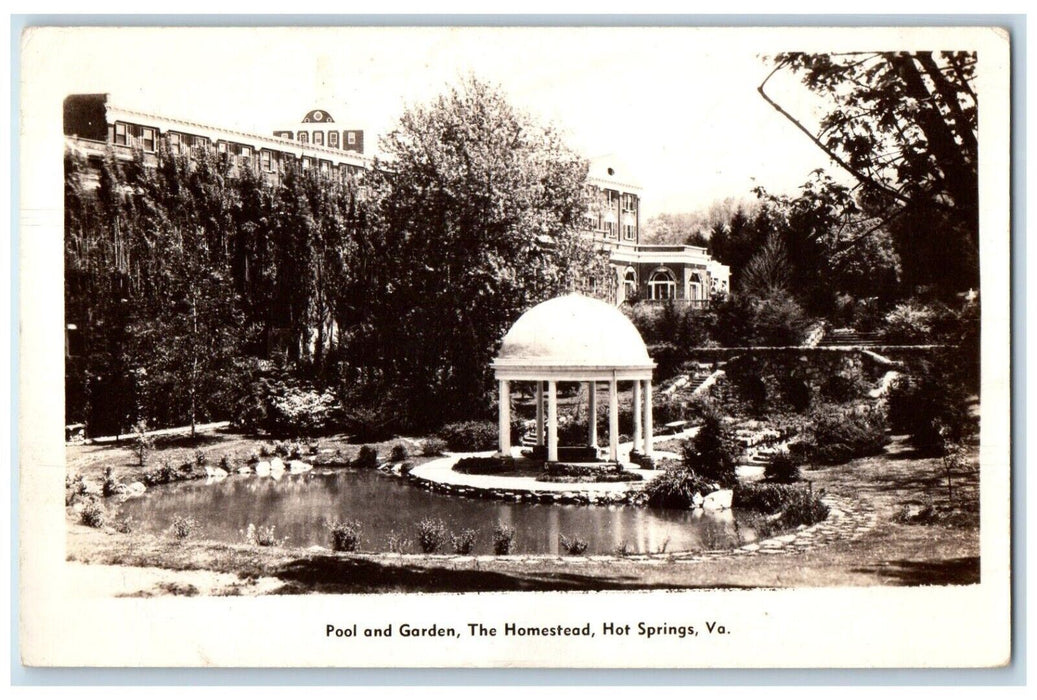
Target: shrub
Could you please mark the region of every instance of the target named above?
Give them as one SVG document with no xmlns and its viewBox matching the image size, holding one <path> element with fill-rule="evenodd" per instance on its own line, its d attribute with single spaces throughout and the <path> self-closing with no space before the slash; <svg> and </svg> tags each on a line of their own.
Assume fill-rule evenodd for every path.
<svg viewBox="0 0 1037 700">
<path fill-rule="evenodd" d="M 78 498 L 86 494 L 88 489 L 84 476 L 74 472 L 66 473 L 65 486 L 65 503 L 67 507 L 73 505 Z"/>
<path fill-rule="evenodd" d="M 494 528 L 492 535 L 493 543 L 493 550 L 495 555 L 505 555 L 510 554 L 513 548 L 514 544 L 515 531 L 513 527 L 507 525 L 502 521 L 498 521 Z"/>
<path fill-rule="evenodd" d="M 134 436 L 134 449 L 138 458 L 138 463 L 141 468 L 145 467 L 148 459 L 155 446 L 154 437 L 148 434 L 147 429 L 147 424 L 144 420 L 140 420 L 133 426 Z"/>
<path fill-rule="evenodd" d="M 252 380 L 251 387 L 237 402 L 233 421 L 237 427 L 249 432 L 264 431 L 269 434 L 294 436 L 322 434 L 336 427 L 341 421 L 342 406 L 331 390 L 321 390 L 295 382 L 284 374 L 275 370 L 267 372 L 267 376 Z"/>
<path fill-rule="evenodd" d="M 220 457 L 218 464 L 219 468 L 220 468 L 229 473 L 232 471 L 232 466 L 230 456 L 225 454 Z"/>
<path fill-rule="evenodd" d="M 112 524 L 113 528 L 118 532 L 123 534 L 127 534 L 133 531 L 136 527 L 136 523 L 134 519 L 127 516 L 115 520 Z"/>
<path fill-rule="evenodd" d="M 696 494 L 703 496 L 715 490 L 715 484 L 687 469 L 672 469 L 666 471 L 650 483 L 645 490 L 647 505 L 658 508 L 688 509 L 693 507 Z"/>
<path fill-rule="evenodd" d="M 792 483 L 800 480 L 800 471 L 801 461 L 798 455 L 793 455 L 787 450 L 778 450 L 766 465 L 764 471 L 764 477 L 767 481 L 777 483 Z"/>
<path fill-rule="evenodd" d="M 942 454 L 945 442 L 958 442 L 969 437 L 976 426 L 968 408 L 969 401 L 968 391 L 960 380 L 943 367 L 934 363 L 924 365 L 911 375 L 897 377 L 890 386 L 887 395 L 888 414 L 890 426 L 895 433 L 909 434 L 911 444 L 925 453 Z"/>
<path fill-rule="evenodd" d="M 751 510 L 769 514 L 781 514 L 775 523 L 782 528 L 792 528 L 801 525 L 810 525 L 823 520 L 828 517 L 829 509 L 821 500 L 824 494 L 823 490 L 815 493 L 811 487 L 797 486 L 782 484 L 758 484 L 739 485 L 735 487 L 732 499 L 732 508 Z"/>
<path fill-rule="evenodd" d="M 684 466 L 704 478 L 726 487 L 736 483 L 735 464 L 741 452 L 741 447 L 731 430 L 718 410 L 710 410 L 705 414 L 701 428 L 693 438 L 682 443 L 682 458 Z"/>
<path fill-rule="evenodd" d="M 102 494 L 106 497 L 112 496 L 118 493 L 120 484 L 114 477 L 112 467 L 108 466 L 104 471 L 102 486 Z"/>
<path fill-rule="evenodd" d="M 387 543 L 388 551 L 402 554 L 411 546 L 411 540 L 404 535 L 391 530 L 387 538 Z"/>
<path fill-rule="evenodd" d="M 186 517 L 176 514 L 173 519 L 169 529 L 170 534 L 178 541 L 183 541 L 191 537 L 197 527 L 197 522 L 194 518 Z"/>
<path fill-rule="evenodd" d="M 100 503 L 96 501 L 91 501 L 85 504 L 80 514 L 80 522 L 84 525 L 95 528 L 100 528 L 104 526 L 108 520 L 108 514 L 104 506 Z"/>
<path fill-rule="evenodd" d="M 630 461 L 642 469 L 646 469 L 650 470 L 655 469 L 655 462 L 651 455 L 644 454 L 633 449 L 630 454 Z"/>
<path fill-rule="evenodd" d="M 393 463 L 402 462 L 408 458 L 408 452 L 406 448 L 403 444 L 396 444 L 391 448 L 389 461 Z"/>
<path fill-rule="evenodd" d="M 345 521 L 334 520 L 325 524 L 330 533 L 331 537 L 332 550 L 336 552 L 356 552 L 359 548 L 361 542 L 363 529 L 361 522 L 357 520 Z"/>
<path fill-rule="evenodd" d="M 303 455 L 304 451 L 304 447 L 302 443 L 298 441 L 290 441 L 286 440 L 275 442 L 273 448 L 273 454 L 284 459 L 300 459 Z"/>
<path fill-rule="evenodd" d="M 938 321 L 938 315 L 935 309 L 916 300 L 911 300 L 894 307 L 885 317 L 885 329 L 883 335 L 885 341 L 889 343 L 916 344 L 927 344 L 933 341 L 934 328 Z"/>
<path fill-rule="evenodd" d="M 560 534 L 560 543 L 568 555 L 578 556 L 584 554 L 588 547 L 588 542 L 577 536 L 570 539 L 564 534 Z"/>
<path fill-rule="evenodd" d="M 428 437 L 422 441 L 422 455 L 430 457 L 434 456 L 438 456 L 444 453 L 447 449 L 447 445 L 445 441 L 437 437 Z"/>
<path fill-rule="evenodd" d="M 413 469 L 415 465 L 409 461 L 405 461 L 400 466 L 400 475 L 406 476 L 410 474 Z"/>
<path fill-rule="evenodd" d="M 350 465 L 360 469 L 375 469 L 378 465 L 378 454 L 376 449 L 367 445 L 362 445 Z"/>
<path fill-rule="evenodd" d="M 476 532 L 472 529 L 465 529 L 458 533 L 451 533 L 451 542 L 454 552 L 458 554 L 470 554 L 473 550 L 476 539 Z"/>
<path fill-rule="evenodd" d="M 399 415 L 388 401 L 383 404 L 373 406 L 357 405 L 346 411 L 344 419 L 345 424 L 354 441 L 365 441 L 376 442 L 386 440 L 393 437 L 399 424 Z"/>
<path fill-rule="evenodd" d="M 515 468 L 515 459 L 511 457 L 507 457 L 492 456 L 490 457 L 471 457 L 463 458 L 456 463 L 452 469 L 460 473 L 490 475 L 511 471 Z"/>
<path fill-rule="evenodd" d="M 286 543 L 288 538 L 277 538 L 275 532 L 275 525 L 257 527 L 250 522 L 246 530 L 241 532 L 243 541 L 247 544 L 255 546 L 282 546 Z"/>
<path fill-rule="evenodd" d="M 439 436 L 447 445 L 451 451 L 469 452 L 493 449 L 498 445 L 498 427 L 496 423 L 491 421 L 465 421 L 447 424 L 440 431 Z"/>
<path fill-rule="evenodd" d="M 441 519 L 425 518 L 419 523 L 418 530 L 418 539 L 419 545 L 424 553 L 432 553 L 438 550 L 445 541 L 447 537 L 447 531 L 445 523 Z"/>
<path fill-rule="evenodd" d="M 880 454 L 889 440 L 886 431 L 886 422 L 884 414 L 879 408 L 862 404 L 844 408 L 831 405 L 821 407 L 812 415 L 810 424 L 807 429 L 808 437 L 804 440 L 805 450 L 813 459 L 822 464 L 841 464 L 858 457 Z"/>
</svg>

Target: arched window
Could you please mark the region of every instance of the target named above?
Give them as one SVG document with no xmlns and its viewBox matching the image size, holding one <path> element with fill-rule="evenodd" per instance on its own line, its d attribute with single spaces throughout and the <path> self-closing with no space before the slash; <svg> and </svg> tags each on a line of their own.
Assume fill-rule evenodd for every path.
<svg viewBox="0 0 1037 700">
<path fill-rule="evenodd" d="M 648 285 L 649 295 L 652 300 L 659 300 L 672 299 L 676 297 L 676 284 L 674 275 L 668 268 L 658 268 L 652 274 L 649 280 Z"/>
<path fill-rule="evenodd" d="M 637 293 L 637 286 L 636 273 L 633 268 L 627 268 L 624 278 L 623 285 L 624 290 L 623 299 L 632 299 L 636 297 Z"/>
</svg>

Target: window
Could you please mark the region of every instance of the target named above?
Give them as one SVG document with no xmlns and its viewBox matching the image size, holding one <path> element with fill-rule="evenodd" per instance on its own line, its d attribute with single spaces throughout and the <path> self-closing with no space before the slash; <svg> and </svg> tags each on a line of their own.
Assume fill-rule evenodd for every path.
<svg viewBox="0 0 1037 700">
<path fill-rule="evenodd" d="M 253 156 L 253 151 L 251 147 L 246 145 L 240 145 L 240 161 L 242 165 L 251 165 L 251 161 Z"/>
<path fill-rule="evenodd" d="M 324 131 L 313 131 L 313 141 L 314 145 L 324 146 Z"/>
<path fill-rule="evenodd" d="M 634 212 L 632 211 L 636 211 L 637 199 L 636 195 L 628 194 L 623 195 L 623 206 L 624 210 Z"/>
<path fill-rule="evenodd" d="M 322 175 L 328 175 L 330 172 L 330 162 L 323 160 L 319 161 L 319 170 Z"/>
<path fill-rule="evenodd" d="M 637 289 L 636 273 L 632 268 L 628 268 L 625 274 L 623 283 L 624 295 L 624 300 L 631 300 L 636 297 Z"/>
<path fill-rule="evenodd" d="M 623 224 L 623 230 L 624 238 L 627 240 L 634 240 L 634 234 L 635 226 L 631 224 Z"/>
<path fill-rule="evenodd" d="M 305 171 L 312 167 L 312 159 L 304 156 L 302 159 L 302 167 Z"/>
<path fill-rule="evenodd" d="M 604 221 L 604 230 L 606 234 L 610 237 L 615 236 L 615 222 L 611 221 Z"/>
<path fill-rule="evenodd" d="M 141 142 L 143 150 L 147 152 L 154 152 L 156 149 L 156 129 L 148 127 L 143 127 L 141 131 Z"/>
<path fill-rule="evenodd" d="M 217 152 L 220 154 L 226 154 L 228 149 L 227 147 L 227 143 L 223 141 L 217 141 Z"/>
<path fill-rule="evenodd" d="M 117 122 L 115 125 L 114 136 L 114 143 L 117 145 L 128 145 L 127 134 L 127 124 Z"/>
<path fill-rule="evenodd" d="M 347 132 L 347 145 L 356 145 L 356 133 L 352 132 Z"/>
<path fill-rule="evenodd" d="M 304 131 L 300 131 L 298 134 L 298 138 L 299 142 L 304 144 L 309 142 L 309 136 L 308 132 Z"/>
<path fill-rule="evenodd" d="M 208 149 L 209 142 L 208 138 L 197 136 L 193 136 L 191 139 L 192 146 L 195 151 L 204 151 Z"/>
<path fill-rule="evenodd" d="M 263 150 L 260 155 L 261 161 L 261 167 L 264 172 L 272 172 L 271 154 L 269 151 Z"/>
<path fill-rule="evenodd" d="M 168 134 L 169 150 L 174 154 L 180 154 L 182 149 L 182 139 L 179 133 L 172 132 Z"/>
<path fill-rule="evenodd" d="M 332 131 L 328 133 L 328 147 L 339 148 L 339 133 L 336 131 Z"/>
<path fill-rule="evenodd" d="M 653 272 L 648 283 L 649 294 L 651 299 L 656 300 L 676 299 L 676 282 L 673 274 L 668 268 L 659 268 Z"/>
<path fill-rule="evenodd" d="M 605 197 L 606 207 L 611 208 L 614 206 L 614 192 L 610 190 L 605 190 Z"/>
</svg>

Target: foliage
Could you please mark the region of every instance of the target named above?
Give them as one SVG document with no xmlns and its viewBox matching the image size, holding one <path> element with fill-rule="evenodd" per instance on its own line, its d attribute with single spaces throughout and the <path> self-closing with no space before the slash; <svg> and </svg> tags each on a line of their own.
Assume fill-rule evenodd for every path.
<svg viewBox="0 0 1037 700">
<path fill-rule="evenodd" d="M 799 456 L 790 453 L 786 448 L 775 453 L 767 463 L 764 470 L 764 477 L 766 481 L 774 483 L 793 483 L 800 480 L 800 467 L 802 463 Z"/>
<path fill-rule="evenodd" d="M 374 185 L 384 191 L 377 214 L 385 229 L 367 271 L 372 294 L 367 309 L 372 345 L 379 355 L 371 358 L 402 389 L 400 410 L 413 425 L 486 413 L 492 378 L 489 365 L 501 336 L 520 314 L 537 303 L 572 289 L 612 291 L 607 259 L 577 232 L 585 211 L 586 162 L 565 146 L 557 132 L 541 125 L 512 106 L 499 89 L 470 77 L 429 104 L 409 108 L 380 144 L 387 162 L 375 164 Z"/>
<path fill-rule="evenodd" d="M 568 537 L 564 534 L 560 534 L 560 543 L 568 555 L 579 556 L 585 553 L 588 547 L 588 542 L 578 536 Z"/>
<path fill-rule="evenodd" d="M 883 335 L 886 342 L 893 344 L 927 344 L 934 342 L 934 332 L 937 321 L 937 313 L 935 309 L 916 300 L 909 300 L 895 306 L 885 317 L 885 322 Z"/>
<path fill-rule="evenodd" d="M 735 467 L 737 459 L 741 453 L 741 447 L 720 411 L 714 408 L 706 413 L 699 431 L 693 438 L 682 443 L 682 460 L 684 467 L 706 480 L 717 483 L 727 488 L 736 482 Z"/>
<path fill-rule="evenodd" d="M 456 554 L 466 555 L 471 553 L 474 547 L 476 539 L 476 533 L 474 529 L 464 529 L 459 533 L 451 533 L 450 539 L 453 550 Z"/>
<path fill-rule="evenodd" d="M 868 456 L 882 453 L 889 441 L 885 414 L 879 407 L 863 404 L 842 407 L 828 404 L 818 407 L 812 414 L 801 449 L 815 461 L 822 464 L 841 464 L 858 457 Z"/>
<path fill-rule="evenodd" d="M 342 521 L 334 520 L 325 523 L 326 528 L 330 531 L 332 550 L 336 552 L 354 552 L 358 551 L 362 538 L 363 526 L 359 520 L 352 520 Z"/>
<path fill-rule="evenodd" d="M 443 440 L 437 437 L 429 437 L 422 440 L 421 447 L 422 455 L 430 457 L 442 455 L 447 449 L 447 443 Z"/>
<path fill-rule="evenodd" d="M 134 425 L 134 450 L 138 458 L 138 464 L 142 469 L 146 466 L 149 455 L 153 451 L 155 442 L 154 437 L 148 433 L 147 425 L 145 421 L 141 420 Z"/>
<path fill-rule="evenodd" d="M 376 469 L 378 466 L 378 456 L 377 449 L 367 445 L 362 445 L 351 463 L 352 467 L 360 469 Z"/>
<path fill-rule="evenodd" d="M 447 424 L 440 429 L 439 436 L 451 451 L 460 452 L 470 452 L 493 449 L 498 445 L 498 427 L 496 423 L 491 421 L 464 421 Z"/>
<path fill-rule="evenodd" d="M 515 459 L 510 457 L 489 456 L 487 457 L 468 457 L 460 459 L 452 468 L 453 471 L 466 474 L 476 474 L 489 475 L 498 474 L 515 470 Z"/>
<path fill-rule="evenodd" d="M 405 552 L 411 545 L 411 540 L 404 535 L 393 530 L 392 529 L 387 537 L 387 543 L 388 551 L 391 552 L 401 554 Z"/>
<path fill-rule="evenodd" d="M 197 521 L 191 517 L 185 517 L 179 514 L 175 514 L 172 519 L 169 531 L 176 541 L 183 542 L 192 536 L 196 530 L 198 525 Z"/>
<path fill-rule="evenodd" d="M 441 519 L 429 518 L 422 519 L 418 526 L 418 541 L 422 551 L 427 554 L 436 552 L 447 539 L 447 530 L 446 525 Z"/>
<path fill-rule="evenodd" d="M 903 52 L 785 53 L 774 56 L 775 72 L 790 72 L 826 103 L 816 132 L 804 126 L 800 120 L 766 91 L 769 78 L 758 88 L 760 93 L 858 181 L 865 217 L 873 222 L 855 237 L 865 241 L 870 232 L 887 227 L 900 258 L 907 287 L 931 284 L 951 292 L 978 286 L 978 134 L 974 52 Z"/>
<path fill-rule="evenodd" d="M 114 476 L 112 467 L 110 466 L 105 468 L 103 475 L 102 488 L 102 495 L 106 497 L 112 496 L 118 493 L 120 484 Z"/>
<path fill-rule="evenodd" d="M 931 361 L 921 362 L 909 374 L 897 377 L 890 386 L 886 396 L 890 427 L 894 433 L 908 434 L 913 445 L 924 453 L 941 454 L 946 442 L 960 442 L 970 437 L 976 429 L 976 421 L 969 413 L 970 393 L 961 369 L 955 361 L 949 358 L 937 358 Z"/>
<path fill-rule="evenodd" d="M 502 521 L 498 521 L 494 528 L 492 535 L 493 547 L 494 554 L 499 555 L 507 555 L 511 553 L 514 545 L 515 529 Z"/>
<path fill-rule="evenodd" d="M 406 447 L 402 444 L 398 443 L 391 448 L 389 461 L 393 463 L 403 462 L 409 457 Z"/>
<path fill-rule="evenodd" d="M 696 495 L 703 496 L 716 490 L 716 484 L 687 469 L 669 469 L 648 484 L 645 489 L 647 506 L 659 508 L 688 509 L 695 505 Z"/>
<path fill-rule="evenodd" d="M 85 503 L 80 513 L 80 522 L 84 525 L 94 528 L 102 528 L 108 521 L 109 515 L 103 504 L 95 500 Z"/>
<path fill-rule="evenodd" d="M 735 487 L 732 498 L 732 507 L 736 509 L 745 509 L 770 514 L 781 514 L 775 524 L 780 528 L 792 528 L 801 525 L 811 525 L 827 518 L 830 509 L 823 502 L 824 491 L 814 492 L 810 486 L 796 486 L 785 484 L 758 483 L 754 484 L 740 484 Z"/>
<path fill-rule="evenodd" d="M 69 471 L 66 475 L 65 480 L 65 506 L 71 506 L 79 499 L 87 494 L 88 488 L 85 478 L 82 474 Z"/>
<path fill-rule="evenodd" d="M 275 547 L 284 546 L 288 539 L 287 537 L 279 538 L 276 535 L 276 529 L 274 525 L 256 527 L 253 523 L 249 523 L 248 528 L 240 533 L 244 543 L 252 546 Z"/>
</svg>

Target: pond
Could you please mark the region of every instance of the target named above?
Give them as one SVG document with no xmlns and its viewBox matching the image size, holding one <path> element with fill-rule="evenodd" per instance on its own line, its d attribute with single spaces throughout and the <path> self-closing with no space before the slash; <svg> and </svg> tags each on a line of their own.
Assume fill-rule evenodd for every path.
<svg viewBox="0 0 1037 700">
<path fill-rule="evenodd" d="M 735 547 L 757 539 L 754 530 L 736 521 L 733 511 L 716 512 L 663 510 L 617 505 L 555 505 L 472 499 L 429 492 L 389 475 L 374 471 L 344 469 L 327 472 L 285 476 L 278 480 L 255 476 L 233 476 L 213 482 L 189 481 L 155 487 L 139 498 L 127 500 L 121 507 L 121 514 L 132 518 L 136 527 L 156 534 L 168 529 L 175 515 L 194 518 L 199 526 L 197 538 L 240 543 L 249 524 L 275 527 L 277 538 L 286 538 L 290 547 L 329 546 L 329 535 L 323 523 L 330 520 L 359 520 L 363 526 L 362 551 L 387 551 L 388 536 L 394 531 L 410 540 L 408 551 L 418 553 L 417 524 L 426 517 L 442 519 L 453 533 L 469 527 L 477 532 L 475 553 L 492 554 L 492 530 L 499 520 L 515 528 L 515 553 L 564 554 L 559 535 L 581 538 L 589 543 L 587 554 L 611 554 L 622 548 L 631 553 L 673 552 Z M 441 551 L 451 552 L 449 541 Z"/>
</svg>

